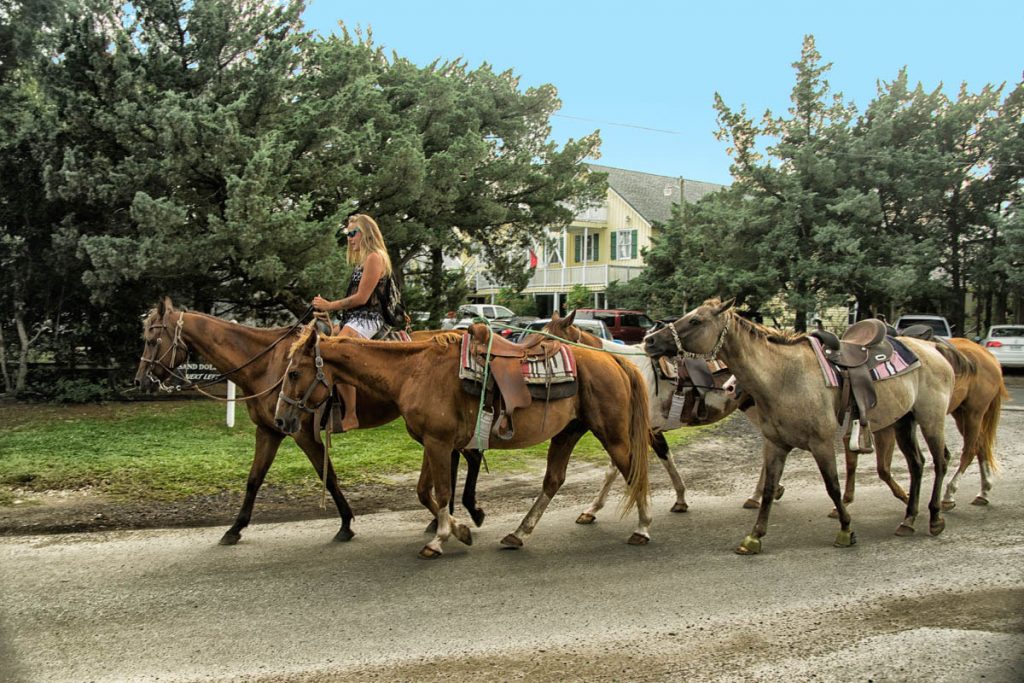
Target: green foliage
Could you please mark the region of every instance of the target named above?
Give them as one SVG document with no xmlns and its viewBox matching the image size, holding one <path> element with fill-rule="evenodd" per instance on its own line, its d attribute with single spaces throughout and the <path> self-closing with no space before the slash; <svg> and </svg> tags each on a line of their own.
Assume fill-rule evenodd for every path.
<svg viewBox="0 0 1024 683">
<path fill-rule="evenodd" d="M 585 286 L 580 284 L 574 284 L 568 291 L 565 296 L 566 311 L 570 311 L 575 309 L 592 307 L 593 295 L 591 291 Z"/>
<path fill-rule="evenodd" d="M 536 301 L 532 296 L 521 294 L 508 288 L 501 288 L 495 298 L 495 303 L 502 305 L 508 308 L 518 315 L 537 315 L 537 310 Z"/>
</svg>

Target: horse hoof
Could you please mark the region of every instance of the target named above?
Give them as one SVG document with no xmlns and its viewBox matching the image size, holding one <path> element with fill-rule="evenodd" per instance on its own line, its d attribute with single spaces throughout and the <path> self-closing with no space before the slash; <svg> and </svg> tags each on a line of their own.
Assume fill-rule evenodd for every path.
<svg viewBox="0 0 1024 683">
<path fill-rule="evenodd" d="M 240 539 L 240 533 L 234 533 L 229 531 L 225 533 L 219 541 L 219 545 L 226 546 L 232 546 L 238 543 Z"/>
<path fill-rule="evenodd" d="M 839 515 L 838 516 L 838 511 L 834 508 L 828 513 L 828 517 L 832 519 L 837 519 Z"/>
<path fill-rule="evenodd" d="M 635 531 L 626 542 L 630 545 L 638 546 L 641 545 L 647 545 L 650 541 L 649 537 Z"/>
<path fill-rule="evenodd" d="M 940 535 L 944 531 L 945 527 L 945 521 L 942 519 L 940 519 L 935 522 L 929 525 L 929 531 L 930 535 L 935 536 Z"/>
<path fill-rule="evenodd" d="M 743 509 L 759 509 L 760 503 L 756 500 L 752 498 L 748 498 L 743 504 Z"/>
<path fill-rule="evenodd" d="M 479 527 L 483 524 L 486 514 L 484 510 L 480 509 L 470 510 L 470 515 L 475 525 L 475 526 Z"/>
<path fill-rule="evenodd" d="M 596 517 L 593 515 L 585 512 L 580 514 L 576 521 L 577 524 L 592 524 L 596 521 Z"/>
<path fill-rule="evenodd" d="M 684 513 L 688 511 L 688 504 L 684 502 L 676 502 L 671 509 L 671 512 L 676 513 Z"/>
<path fill-rule="evenodd" d="M 468 525 L 458 524 L 453 526 L 453 535 L 460 541 L 466 545 L 473 545 L 473 540 L 472 533 Z"/>
<path fill-rule="evenodd" d="M 989 505 L 989 501 L 987 499 L 980 496 L 976 496 L 970 504 L 978 506 L 985 506 Z"/>
<path fill-rule="evenodd" d="M 735 550 L 736 553 L 742 555 L 750 555 L 759 554 L 763 548 L 760 540 L 752 535 L 748 535 L 743 541 Z"/>
<path fill-rule="evenodd" d="M 423 533 L 435 535 L 437 531 L 437 520 L 436 518 L 430 522 L 425 529 Z"/>
<path fill-rule="evenodd" d="M 501 540 L 500 543 L 503 547 L 513 549 L 517 549 L 523 546 L 523 541 L 513 534 L 509 534 Z"/>
<path fill-rule="evenodd" d="M 833 545 L 836 547 L 850 547 L 856 544 L 856 534 L 851 530 L 843 531 L 841 530 L 837 535 Z"/>
<path fill-rule="evenodd" d="M 334 542 L 348 542 L 355 536 L 355 532 L 350 529 L 341 528 L 337 533 L 333 539 Z"/>
<path fill-rule="evenodd" d="M 895 535 L 903 537 L 913 536 L 916 530 L 911 526 L 902 522 L 897 528 Z"/>
<path fill-rule="evenodd" d="M 947 512 L 957 507 L 955 501 L 942 501 L 940 505 L 941 510 Z"/>
<path fill-rule="evenodd" d="M 781 499 L 785 491 L 784 486 L 780 485 L 777 488 L 774 498 L 777 501 Z"/>
<path fill-rule="evenodd" d="M 442 552 L 432 548 L 428 545 L 423 548 L 419 553 L 419 558 L 429 560 L 436 559 L 442 556 Z"/>
</svg>

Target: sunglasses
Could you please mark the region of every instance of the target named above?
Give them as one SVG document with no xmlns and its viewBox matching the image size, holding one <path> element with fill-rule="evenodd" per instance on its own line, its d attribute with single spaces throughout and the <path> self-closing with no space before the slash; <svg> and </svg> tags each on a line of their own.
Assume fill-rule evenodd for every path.
<svg viewBox="0 0 1024 683">
<path fill-rule="evenodd" d="M 342 231 L 342 234 L 346 236 L 347 238 L 351 238 L 360 233 L 360 228 L 354 228 L 356 229 L 346 230 Z"/>
</svg>

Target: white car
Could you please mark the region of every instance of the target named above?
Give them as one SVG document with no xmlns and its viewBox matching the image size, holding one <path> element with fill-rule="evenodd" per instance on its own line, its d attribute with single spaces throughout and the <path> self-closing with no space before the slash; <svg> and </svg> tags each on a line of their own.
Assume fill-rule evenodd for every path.
<svg viewBox="0 0 1024 683">
<path fill-rule="evenodd" d="M 447 319 L 442 324 L 441 329 L 466 329 L 477 318 L 485 318 L 489 321 L 504 320 L 514 317 L 515 313 L 506 307 L 492 304 L 463 304 L 459 308 L 455 319 Z"/>
<path fill-rule="evenodd" d="M 578 319 L 574 321 L 574 325 L 587 332 L 588 332 L 601 339 L 615 342 L 606 325 L 603 321 L 595 319 L 586 319 L 580 320 Z M 525 326 L 526 332 L 521 332 L 513 341 L 520 342 L 532 331 L 538 331 L 543 329 L 551 320 L 550 318 L 534 320 Z"/>
<path fill-rule="evenodd" d="M 952 337 L 952 329 L 945 317 L 935 315 L 913 314 L 908 314 L 898 318 L 894 326 L 899 333 L 912 326 L 919 325 L 924 325 L 931 328 L 935 337 L 942 338 L 947 340 Z"/>
<path fill-rule="evenodd" d="M 1024 325 L 992 325 L 989 330 L 987 336 L 979 342 L 997 359 L 1004 368 L 1024 368 Z"/>
</svg>

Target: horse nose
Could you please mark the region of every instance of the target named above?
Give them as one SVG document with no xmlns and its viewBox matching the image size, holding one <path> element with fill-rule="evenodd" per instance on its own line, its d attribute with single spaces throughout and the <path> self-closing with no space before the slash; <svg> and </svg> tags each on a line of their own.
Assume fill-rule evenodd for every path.
<svg viewBox="0 0 1024 683">
<path fill-rule="evenodd" d="M 285 422 L 283 418 L 277 418 L 275 419 L 275 423 L 278 429 L 282 431 L 285 431 L 284 426 L 285 428 Z"/>
</svg>

